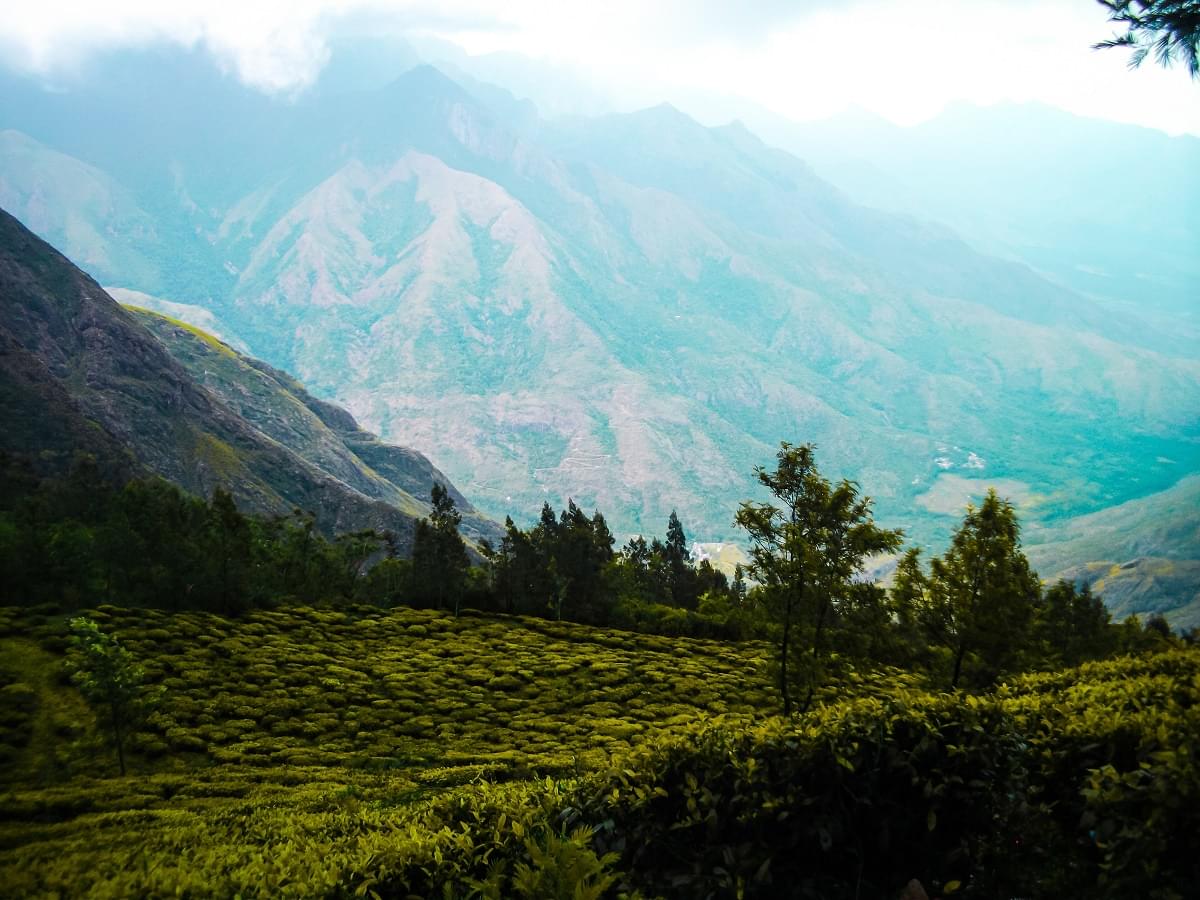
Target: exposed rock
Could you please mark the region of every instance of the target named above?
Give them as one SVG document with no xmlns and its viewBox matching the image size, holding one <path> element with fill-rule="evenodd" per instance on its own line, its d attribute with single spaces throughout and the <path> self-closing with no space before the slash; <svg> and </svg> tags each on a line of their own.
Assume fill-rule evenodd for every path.
<svg viewBox="0 0 1200 900">
<path fill-rule="evenodd" d="M 312 460 L 304 455 L 312 446 L 288 446 L 284 414 L 273 420 L 267 415 L 273 401 L 282 410 L 291 405 L 297 421 L 316 418 L 301 401 L 275 381 L 275 394 L 260 395 L 263 404 L 245 404 L 257 417 L 244 415 L 225 400 L 250 385 L 216 379 L 212 388 L 199 383 L 135 314 L 121 308 L 91 279 L 7 213 L 0 211 L 0 376 L 0 449 L 35 458 L 43 468 L 63 470 L 78 450 L 93 453 L 107 470 L 121 474 L 153 472 L 196 494 L 208 496 L 218 484 L 230 490 L 243 508 L 263 514 L 289 514 L 295 507 L 313 512 L 322 530 L 332 533 L 368 528 L 393 530 L 403 548 L 410 538 L 414 518 L 424 513 L 427 503 L 378 475 L 374 475 L 336 435 L 328 432 L 328 446 Z M 388 458 L 410 460 L 408 484 L 415 488 L 426 473 L 425 494 L 440 473 L 418 455 L 395 447 Z M 231 360 L 237 372 L 259 372 L 215 339 L 191 332 L 190 342 Z M 356 472 L 363 476 L 358 487 L 339 476 Z M 489 524 L 476 515 L 476 529 L 486 530 Z M 367 445 L 369 436 L 354 432 L 358 442 Z M 344 463 L 343 472 L 333 471 L 335 462 Z"/>
</svg>

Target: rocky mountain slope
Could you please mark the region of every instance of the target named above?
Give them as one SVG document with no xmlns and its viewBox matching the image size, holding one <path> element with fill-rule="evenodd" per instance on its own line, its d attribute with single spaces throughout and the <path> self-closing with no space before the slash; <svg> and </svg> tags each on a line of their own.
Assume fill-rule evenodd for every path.
<svg viewBox="0 0 1200 900">
<path fill-rule="evenodd" d="M 210 336 L 150 314 L 136 315 L 121 308 L 92 280 L 8 214 L 0 211 L 0 368 L 1 449 L 38 459 L 43 466 L 62 468 L 80 451 L 93 452 L 104 466 L 127 474 L 153 472 L 197 494 L 207 495 L 219 484 L 230 490 L 244 507 L 261 513 L 286 514 L 297 508 L 313 511 L 321 528 L 336 532 L 368 527 L 394 530 L 404 544 L 434 480 L 447 480 L 418 453 L 386 445 L 360 430 L 348 413 L 312 398 L 289 377 L 240 356 Z M 203 385 L 168 350 L 205 371 Z M 475 516 L 476 531 L 494 528 Z"/>
<path fill-rule="evenodd" d="M 82 86 L 54 95 L 13 83 L 0 100 L 0 122 L 124 186 L 138 209 L 152 210 L 160 241 L 136 245 L 153 263 L 151 276 L 100 271 L 106 282 L 205 309 L 269 364 L 295 372 L 317 395 L 343 403 L 366 426 L 429 455 L 489 514 L 531 521 L 544 500 L 600 507 L 618 533 L 661 532 L 673 507 L 699 540 L 736 540 L 732 511 L 752 491 L 751 467 L 768 462 L 780 440 L 815 441 L 826 473 L 855 478 L 878 500 L 879 518 L 938 550 L 970 497 L 999 483 L 1032 525 L 1047 526 L 1162 491 L 1200 467 L 1200 361 L 1168 340 L 1144 340 L 1147 323 L 1131 305 L 1100 304 L 1016 261 L 983 254 L 940 225 L 858 206 L 800 161 L 738 126 L 706 128 L 669 106 L 627 115 L 547 122 L 499 90 L 465 89 L 429 66 L 413 69 L 383 88 L 314 93 L 291 104 L 264 105 L 187 59 L 153 69 L 160 83 L 135 101 Z M 91 97 L 130 137 L 153 134 L 134 159 L 113 141 L 90 142 L 68 123 Z M 119 232 L 96 228 L 117 246 L 133 245 Z M 18 199 L 28 207 L 35 192 L 17 185 Z M 228 147 L 211 139 L 213 131 L 233 134 Z M 192 98 L 191 117 L 174 108 Z"/>
</svg>

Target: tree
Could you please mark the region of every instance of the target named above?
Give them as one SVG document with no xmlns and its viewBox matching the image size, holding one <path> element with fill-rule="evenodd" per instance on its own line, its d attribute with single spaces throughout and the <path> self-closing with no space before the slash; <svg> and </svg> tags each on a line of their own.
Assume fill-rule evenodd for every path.
<svg viewBox="0 0 1200 900">
<path fill-rule="evenodd" d="M 543 531 L 541 539 L 548 562 L 549 576 L 554 586 L 552 607 L 557 619 L 561 619 L 564 603 L 570 607 L 570 617 L 578 621 L 597 621 L 603 618 L 605 605 L 608 600 L 605 579 L 606 568 L 613 558 L 613 537 L 602 515 L 597 510 L 590 519 L 572 500 L 568 500 L 568 508 L 562 512 L 555 528 Z"/>
<path fill-rule="evenodd" d="M 817 470 L 813 445 L 794 446 L 784 441 L 778 452 L 775 472 L 756 467 L 756 476 L 780 505 L 744 501 L 737 512 L 736 523 L 747 531 L 753 545 L 748 573 L 761 584 L 769 614 L 778 627 L 779 683 L 785 716 L 793 711 L 793 681 L 803 692 L 799 710 L 806 711 L 823 677 L 828 659 L 838 644 L 837 633 L 864 592 L 857 590 L 865 560 L 870 556 L 899 548 L 901 531 L 879 529 L 872 520 L 870 499 L 859 494 L 858 486 L 846 479 L 833 486 Z"/>
<path fill-rule="evenodd" d="M 925 624 L 934 641 L 949 649 L 952 660 L 951 688 L 958 689 L 966 664 L 972 664 L 972 680 L 985 685 L 1004 672 L 1013 670 L 1028 646 L 1029 632 L 1040 597 L 1040 583 L 1020 548 L 1018 520 L 1014 508 L 990 489 L 980 508 L 969 507 L 944 556 L 931 561 L 929 605 L 925 613 Z"/>
<path fill-rule="evenodd" d="M 920 548 L 909 548 L 898 562 L 889 593 L 891 622 L 894 635 L 893 663 L 905 666 L 928 663 L 926 635 L 922 625 L 924 618 L 927 614 L 929 601 L 929 580 L 922 568 Z"/>
<path fill-rule="evenodd" d="M 218 486 L 214 491 L 209 510 L 206 535 L 211 569 L 211 585 L 218 611 L 225 614 L 236 614 L 243 611 L 248 605 L 247 589 L 252 561 L 251 529 L 248 521 L 238 510 L 230 493 Z"/>
<path fill-rule="evenodd" d="M 1160 65 L 1169 66 L 1177 59 L 1183 61 L 1193 79 L 1200 78 L 1200 59 L 1197 52 L 1200 47 L 1200 0 L 1098 0 L 1109 12 L 1109 20 L 1126 27 L 1125 33 L 1093 45 L 1094 49 L 1121 47 L 1133 48 L 1129 63 L 1130 68 L 1139 67 L 1152 53 Z"/>
<path fill-rule="evenodd" d="M 69 655 L 68 665 L 72 680 L 79 688 L 86 701 L 107 721 L 118 757 L 120 774 L 126 775 L 124 744 L 128 734 L 153 707 L 156 697 L 146 690 L 144 670 L 116 638 L 103 632 L 95 621 L 85 617 L 70 620 Z"/>
<path fill-rule="evenodd" d="M 1102 658 L 1115 651 L 1116 635 L 1111 626 L 1111 617 L 1101 598 L 1092 594 L 1090 586 L 1086 584 L 1080 589 L 1071 581 L 1060 581 L 1049 589 L 1039 610 L 1036 624 L 1046 661 L 1057 666 L 1075 666 L 1086 660 Z"/>
<path fill-rule="evenodd" d="M 696 609 L 699 597 L 686 536 L 676 512 L 673 510 L 670 515 L 663 552 L 670 602 L 674 606 L 689 609 Z"/>
<path fill-rule="evenodd" d="M 439 609 L 445 608 L 448 596 L 453 598 L 455 616 L 459 615 L 465 578 L 469 565 L 465 544 L 458 530 L 462 516 L 457 510 L 453 499 L 442 484 L 436 482 L 431 489 L 431 511 L 429 517 L 418 521 L 414 532 L 413 551 L 413 577 L 424 592 L 432 594 Z"/>
<path fill-rule="evenodd" d="M 380 550 L 380 536 L 372 529 L 340 534 L 335 540 L 331 549 L 333 558 L 336 564 L 334 572 L 342 598 L 346 600 L 353 599 L 356 587 L 365 570 L 368 560 Z"/>
</svg>

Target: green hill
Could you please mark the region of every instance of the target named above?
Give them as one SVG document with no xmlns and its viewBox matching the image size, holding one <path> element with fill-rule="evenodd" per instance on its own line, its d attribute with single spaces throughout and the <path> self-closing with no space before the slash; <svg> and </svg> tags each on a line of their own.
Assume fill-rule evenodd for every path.
<svg viewBox="0 0 1200 900">
<path fill-rule="evenodd" d="M 1064 578 L 1091 586 L 1118 619 L 1135 614 L 1144 617 L 1161 612 L 1175 628 L 1200 627 L 1200 526 L 1194 514 L 1200 503 L 1200 477 L 1188 476 L 1167 490 L 1094 513 L 1066 520 L 1053 528 L 1034 527 L 1026 533 L 1026 552 L 1037 570 L 1048 580 Z"/>
<path fill-rule="evenodd" d="M 774 716 L 763 645 L 658 638 L 516 617 L 463 617 L 420 611 L 294 609 L 256 613 L 241 619 L 105 607 L 91 615 L 131 651 L 166 697 L 133 741 L 130 774 L 120 779 L 79 696 L 63 675 L 66 622 L 52 610 L 0 610 L 0 717 L 5 761 L 0 788 L 0 882 L 11 896 L 634 897 L 896 897 L 912 877 L 940 896 L 1092 897 L 1119 894 L 1180 898 L 1195 881 L 1196 747 L 1200 746 L 1200 655 L 1194 648 L 1098 663 L 1062 673 L 1025 676 L 982 696 L 929 694 L 910 678 L 845 680 L 814 713 L 787 722 Z"/>
<path fill-rule="evenodd" d="M 358 611 L 300 609 L 253 613 L 241 621 L 205 614 L 104 607 L 92 615 L 145 663 L 149 678 L 171 692 L 170 706 L 137 741 L 147 768 L 168 770 L 202 764 L 344 766 L 384 769 L 464 765 L 561 773 L 582 759 L 591 763 L 628 748 L 642 736 L 707 715 L 729 715 L 740 721 L 774 711 L 776 704 L 766 670 L 767 646 L 665 638 L 530 618 L 455 617 L 430 610 Z M 61 647 L 66 623 L 60 618 L 38 623 L 8 612 L 6 649 L 26 648 L 11 658 L 46 662 L 47 648 Z M 34 747 L 15 769 L 37 779 L 47 763 Z M 22 632 L 42 638 L 41 653 L 36 652 Z M 84 771 L 104 771 L 103 760 L 84 764 Z"/>
</svg>

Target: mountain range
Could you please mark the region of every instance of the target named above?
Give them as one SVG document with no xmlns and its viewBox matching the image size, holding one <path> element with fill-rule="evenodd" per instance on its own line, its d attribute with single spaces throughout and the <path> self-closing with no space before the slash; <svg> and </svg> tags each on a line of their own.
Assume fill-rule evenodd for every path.
<svg viewBox="0 0 1200 900">
<path fill-rule="evenodd" d="M 0 449 L 27 458 L 49 473 L 65 471 L 81 452 L 92 453 L 101 469 L 123 476 L 156 474 L 198 495 L 207 496 L 219 485 L 229 490 L 243 508 L 263 514 L 287 515 L 297 508 L 313 513 L 320 528 L 330 534 L 369 528 L 393 531 L 399 546 L 408 546 L 414 519 L 428 512 L 427 498 L 435 482 L 446 484 L 466 514 L 466 531 L 474 536 L 495 536 L 495 524 L 481 519 L 448 479 L 417 452 L 383 443 L 361 429 L 346 411 L 314 398 L 287 375 L 239 354 L 210 335 L 159 314 L 122 308 L 85 274 L 0 209 L 0 419 L 4 424 Z"/>
<path fill-rule="evenodd" d="M 1020 241 L 1000 241 L 998 223 L 1032 216 L 1030 200 L 999 210 L 982 188 L 928 187 L 946 156 L 917 164 L 915 151 L 889 158 L 884 138 L 863 139 L 863 153 L 898 194 L 929 201 L 914 211 L 851 179 L 852 164 L 830 183 L 828 157 L 807 163 L 740 124 L 707 128 L 669 104 L 627 114 L 541 119 L 533 106 L 497 87 L 418 65 L 381 87 L 350 78 L 289 103 L 262 97 L 215 71 L 200 55 L 109 57 L 84 81 L 54 87 L 6 75 L 0 94 L 0 203 L 129 301 L 216 331 L 270 366 L 241 361 L 226 376 L 204 367 L 203 353 L 231 359 L 164 318 L 138 314 L 209 394 L 231 402 L 230 384 L 273 382 L 310 410 L 317 403 L 270 367 L 291 371 L 317 396 L 337 402 L 378 434 L 428 455 L 486 515 L 531 521 L 544 501 L 601 508 L 618 534 L 660 533 L 674 508 L 694 538 L 736 541 L 736 503 L 754 494 L 752 467 L 769 464 L 780 440 L 815 442 L 825 473 L 858 479 L 887 525 L 903 525 L 913 541 L 939 550 L 966 502 L 994 483 L 1021 508 L 1032 542 L 1066 548 L 1070 523 L 1170 491 L 1200 467 L 1200 361 L 1186 289 L 1193 259 L 1165 242 L 1153 304 L 1114 281 L 1099 290 L 1069 246 L 1095 241 L 1088 233 L 1041 243 L 1046 261 Z M 1192 530 L 1165 532 L 1146 558 L 1200 559 Z M 1082 559 L 1047 550 L 1045 567 L 1130 561 L 1115 538 Z M 248 405 L 262 428 L 297 429 L 271 400 Z M 1194 205 L 1168 209 L 1177 243 L 1195 233 Z M 1178 586 L 1149 604 L 1182 606 Z M 122 86 L 153 82 L 137 95 Z"/>
</svg>

